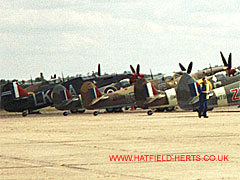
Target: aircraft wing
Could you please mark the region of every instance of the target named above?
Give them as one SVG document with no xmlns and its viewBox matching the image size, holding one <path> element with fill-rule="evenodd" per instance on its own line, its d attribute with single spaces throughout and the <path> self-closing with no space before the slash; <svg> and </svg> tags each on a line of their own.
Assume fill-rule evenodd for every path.
<svg viewBox="0 0 240 180">
<path fill-rule="evenodd" d="M 198 96 L 194 96 L 196 97 L 193 97 L 191 101 L 190 100 L 189 104 L 194 104 L 198 102 L 199 101 L 199 97 Z"/>
<path fill-rule="evenodd" d="M 66 105 L 65 103 L 66 106 L 77 101 L 79 101 L 79 98 L 75 98 L 77 97 L 73 98 L 70 100 L 66 101 Z"/>
<path fill-rule="evenodd" d="M 89 104 L 91 106 L 97 104 L 99 102 L 105 101 L 105 100 L 109 99 L 109 96 L 101 96 L 101 97 L 94 100 Z"/>
<path fill-rule="evenodd" d="M 152 97 L 148 99 L 144 102 L 144 105 L 147 105 L 152 103 L 156 101 L 162 99 L 160 98 L 164 98 L 167 96 L 163 94 L 159 94 L 159 95 Z"/>
<path fill-rule="evenodd" d="M 199 97 L 198 96 L 194 96 L 196 97 L 193 97 L 191 101 L 190 100 L 189 104 L 194 104 L 198 102 L 199 101 Z M 209 97 L 213 96 L 213 95 L 212 91 L 209 95 Z"/>
</svg>

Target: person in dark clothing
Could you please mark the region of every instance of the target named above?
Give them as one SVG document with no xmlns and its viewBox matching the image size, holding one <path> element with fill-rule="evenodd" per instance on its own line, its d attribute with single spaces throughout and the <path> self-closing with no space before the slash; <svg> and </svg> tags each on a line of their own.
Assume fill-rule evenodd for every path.
<svg viewBox="0 0 240 180">
<path fill-rule="evenodd" d="M 199 94 L 200 92 L 199 101 L 200 105 L 198 111 L 198 115 L 200 119 L 202 115 L 204 118 L 208 118 L 207 113 L 207 108 L 209 97 L 210 89 L 209 84 L 208 84 L 206 79 L 204 78 L 202 78 L 203 82 L 199 85 Z"/>
</svg>

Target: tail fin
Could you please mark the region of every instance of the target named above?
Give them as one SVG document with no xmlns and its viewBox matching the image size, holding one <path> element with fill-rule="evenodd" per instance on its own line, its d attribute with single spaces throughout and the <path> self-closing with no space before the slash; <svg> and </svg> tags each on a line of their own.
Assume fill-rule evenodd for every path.
<svg viewBox="0 0 240 180">
<path fill-rule="evenodd" d="M 68 100 L 72 99 L 72 96 L 68 90 L 63 86 L 59 84 L 60 85 L 55 86 L 52 93 L 53 104 L 56 109 L 63 110 L 65 105 L 66 104 Z"/>
<path fill-rule="evenodd" d="M 10 111 L 20 111 L 21 113 L 22 109 L 24 109 L 26 107 L 25 104 L 22 104 L 22 105 L 24 108 L 20 107 L 18 103 L 13 103 L 13 101 L 17 99 L 21 99 L 23 97 L 28 96 L 28 95 L 27 91 L 22 88 L 22 87 L 17 84 L 17 82 L 12 82 L 7 84 L 2 87 L 1 100 L 1 105 L 5 110 Z"/>
<path fill-rule="evenodd" d="M 102 95 L 100 91 L 92 82 L 88 81 L 87 81 L 85 82 L 84 82 L 81 88 L 81 94 L 84 107 L 88 108 L 90 104 L 96 99 L 101 97 Z"/>
<path fill-rule="evenodd" d="M 176 92 L 177 96 L 178 105 L 183 109 L 190 110 L 196 109 L 198 100 L 198 84 L 196 80 L 191 76 L 185 73 L 184 73 L 181 78 L 178 84 Z"/>
<path fill-rule="evenodd" d="M 17 82 L 12 82 L 7 84 L 2 87 L 2 91 L 1 98 L 2 96 L 2 101 L 11 100 L 18 98 L 20 98 L 28 95 L 27 91 L 22 88 L 22 87 L 17 84 Z"/>
<path fill-rule="evenodd" d="M 143 107 L 144 107 L 144 103 L 148 98 L 153 97 L 158 94 L 156 88 L 152 85 L 153 84 L 145 79 L 142 78 L 137 80 L 135 85 L 134 86 L 134 92 L 136 101 L 138 106 Z"/>
<path fill-rule="evenodd" d="M 81 99 L 79 96 L 72 96 L 72 95 L 69 91 L 69 90 L 64 87 L 65 86 L 58 84 L 60 85 L 55 86 L 52 93 L 53 104 L 56 109 L 61 110 L 75 110 L 80 109 L 82 108 L 82 104 Z"/>
</svg>

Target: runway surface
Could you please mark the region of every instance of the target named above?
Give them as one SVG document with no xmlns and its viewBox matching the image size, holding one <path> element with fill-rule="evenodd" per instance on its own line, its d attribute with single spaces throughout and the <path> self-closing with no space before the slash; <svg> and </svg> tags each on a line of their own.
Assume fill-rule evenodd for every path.
<svg viewBox="0 0 240 180">
<path fill-rule="evenodd" d="M 212 180 L 221 179 L 240 179 L 240 109 L 235 107 L 219 108 L 209 113 L 209 119 L 198 118 L 196 112 L 186 112 L 156 113 L 151 116 L 147 116 L 146 111 L 129 111 L 124 113 L 102 114 L 93 117 L 92 112 L 82 114 L 71 114 L 65 118 L 62 113 L 55 111 L 46 112 L 40 115 L 30 115 L 26 117 L 21 117 L 21 114 L 0 113 L 0 180 L 18 179 L 22 180 L 71 179 L 146 179 L 154 180 L 179 179 Z M 109 161 L 111 155 L 130 155 L 127 157 L 133 157 L 132 161 Z M 212 159 L 216 157 L 216 161 L 209 161 L 210 154 Z M 169 156 L 176 159 L 168 161 Z M 202 160 L 195 160 L 199 156 Z M 187 160 L 187 155 L 192 157 Z M 225 156 L 225 160 L 220 158 Z"/>
</svg>

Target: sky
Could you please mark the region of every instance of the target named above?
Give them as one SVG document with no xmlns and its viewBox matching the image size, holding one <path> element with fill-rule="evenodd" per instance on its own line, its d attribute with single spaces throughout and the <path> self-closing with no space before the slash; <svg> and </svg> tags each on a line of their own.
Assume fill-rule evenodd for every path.
<svg viewBox="0 0 240 180">
<path fill-rule="evenodd" d="M 0 79 L 28 79 L 37 77 L 41 71 L 48 80 L 52 74 L 70 76 L 78 74 L 86 75 L 88 72 L 97 71 L 97 63 L 101 64 L 102 72 L 113 73 L 121 73 L 125 71 L 130 71 L 129 65 L 132 64 L 135 68 L 138 63 L 142 73 L 149 73 L 151 68 L 153 74 L 179 71 L 178 63 L 180 62 L 187 67 L 190 61 L 193 61 L 193 72 L 212 65 L 222 65 L 220 51 L 222 51 L 227 59 L 229 53 L 232 52 L 233 66 L 239 66 L 240 52 L 240 4 L 235 0 L 146 0 L 52 0 L 2 0 L 0 6 Z"/>
</svg>

